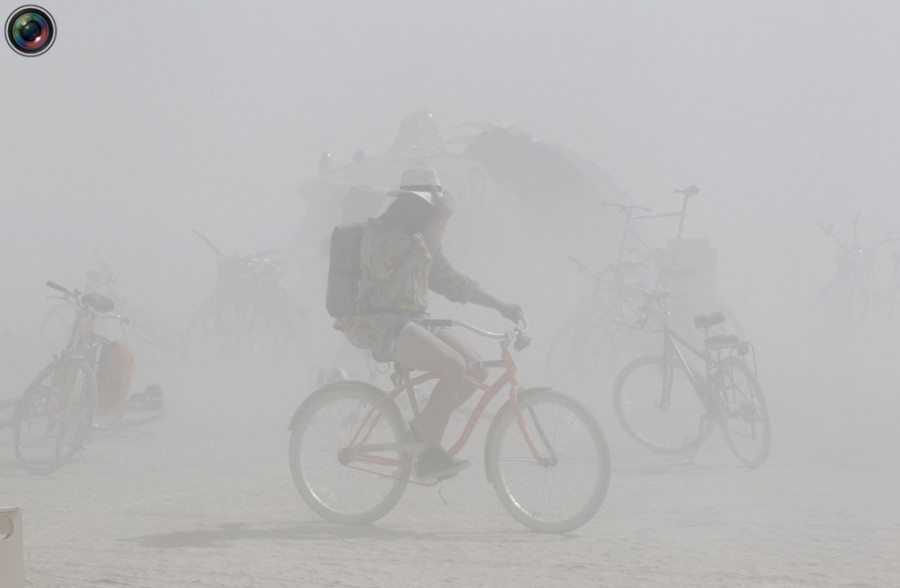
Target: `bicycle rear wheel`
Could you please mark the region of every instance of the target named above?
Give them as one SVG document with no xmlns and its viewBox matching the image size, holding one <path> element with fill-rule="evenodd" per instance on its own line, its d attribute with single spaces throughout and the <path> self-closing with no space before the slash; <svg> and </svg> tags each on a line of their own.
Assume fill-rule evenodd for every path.
<svg viewBox="0 0 900 588">
<path fill-rule="evenodd" d="M 752 372 L 745 363 L 736 358 L 728 358 L 720 364 L 718 383 L 721 406 L 719 412 L 719 423 L 725 438 L 734 455 L 745 465 L 752 469 L 759 467 L 767 459 L 771 441 L 771 429 L 767 406 L 760 387 Z"/>
<path fill-rule="evenodd" d="M 384 393 L 372 386 L 361 382 L 343 381 L 324 386 L 308 397 L 297 410 L 292 420 L 289 452 L 290 466 L 294 482 L 302 498 L 310 508 L 325 519 L 336 523 L 357 525 L 370 523 L 386 515 L 401 498 L 408 482 L 412 455 L 395 446 L 408 442 L 408 430 L 396 405 L 391 401 L 384 401 Z M 385 444 L 393 447 L 378 449 L 373 444 Z"/>
<path fill-rule="evenodd" d="M 523 433 L 512 405 L 509 401 L 499 410 L 492 423 L 487 438 L 485 462 L 492 485 L 502 505 L 517 520 L 531 529 L 541 532 L 565 533 L 584 525 L 596 514 L 606 496 L 610 477 L 610 457 L 605 437 L 596 419 L 578 402 L 569 396 L 548 388 L 525 390 L 517 395 L 525 429 L 540 457 L 535 456 Z"/>
<path fill-rule="evenodd" d="M 635 360 L 624 367 L 618 376 L 614 385 L 614 408 L 617 419 L 628 435 L 643 447 L 660 454 L 677 455 L 691 452 L 708 439 L 714 425 L 713 421 L 705 417 L 707 412 L 689 379 L 686 370 L 680 363 L 662 356 L 647 356 Z"/>
<path fill-rule="evenodd" d="M 41 371 L 28 387 L 18 404 L 13 417 L 13 444 L 17 462 L 27 471 L 34 474 L 48 474 L 60 468 L 81 448 L 90 428 L 94 413 L 97 393 L 94 373 L 85 362 L 69 358 L 53 362 Z"/>
</svg>

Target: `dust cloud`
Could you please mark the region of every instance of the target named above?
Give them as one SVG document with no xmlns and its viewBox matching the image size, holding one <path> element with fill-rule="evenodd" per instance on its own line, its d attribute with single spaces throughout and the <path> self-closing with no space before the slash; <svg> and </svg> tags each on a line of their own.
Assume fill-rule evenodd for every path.
<svg viewBox="0 0 900 588">
<path fill-rule="evenodd" d="M 576 533 L 579 546 L 522 539 L 519 585 L 539 576 L 571 586 L 605 577 L 613 585 L 843 585 L 894 585 L 900 578 L 895 555 L 883 547 L 900 541 L 898 448 L 900 308 L 900 198 L 900 146 L 898 6 L 889 2 L 496 2 L 196 3 L 157 2 L 148 7 L 99 1 L 49 5 L 60 31 L 48 54 L 27 59 L 2 49 L 0 261 L 0 501 L 25 508 L 29 586 L 92 586 L 104 578 L 128 585 L 302 585 L 293 547 L 305 540 L 311 561 L 329 561 L 328 541 L 348 551 L 364 538 L 369 568 L 306 577 L 309 584 L 383 585 L 391 540 L 418 542 L 417 519 L 470 556 L 513 520 L 505 517 L 477 467 L 442 487 L 452 495 L 449 509 L 427 488 L 362 533 L 331 531 L 301 502 L 290 481 L 287 426 L 296 407 L 335 370 L 386 386 L 386 375 L 335 331 L 324 307 L 328 239 L 335 224 L 379 215 L 406 166 L 432 166 L 460 202 L 443 245 L 450 261 L 500 299 L 524 306 L 534 343 L 516 356 L 523 386 L 551 385 L 573 395 L 595 414 L 609 441 L 613 465 L 610 492 L 595 519 Z M 627 277 L 632 298 L 617 327 L 634 325 L 637 290 L 679 283 L 698 296 L 685 308 L 670 300 L 676 327 L 693 342 L 701 341 L 689 318 L 719 310 L 729 319 L 709 332 L 749 339 L 773 427 L 767 463 L 749 474 L 730 453 L 719 431 L 694 457 L 654 455 L 626 436 L 613 411 L 614 378 L 631 359 L 660 350 L 659 334 L 627 332 L 627 342 L 591 355 L 559 334 L 590 298 L 594 282 L 571 258 L 596 271 L 627 259 L 643 263 Z M 12 402 L 61 347 L 43 328 L 56 305 L 46 280 L 84 290 L 91 271 L 116 278 L 105 290 L 126 310 L 164 330 L 163 358 L 133 342 L 137 363 L 131 393 L 156 383 L 166 391 L 167 418 L 110 435 L 95 431 L 85 451 L 53 475 L 29 475 L 16 465 L 10 426 Z M 274 353 L 245 340 L 222 358 L 201 332 L 212 295 L 227 277 L 226 259 L 259 254 L 289 301 L 291 335 Z M 510 326 L 494 312 L 472 305 L 458 306 L 432 295 L 431 313 L 499 331 Z M 658 281 L 681 224 L 694 277 Z M 499 547 L 456 571 L 471 586 L 492 575 L 510 553 Z M 156 584 L 141 580 L 143 552 L 163 549 L 171 571 Z M 401 559 L 393 576 L 438 586 L 448 570 L 433 566 L 418 581 L 414 564 Z M 213 561 L 241 561 L 232 574 L 183 552 L 199 546 L 214 548 Z M 683 530 L 702 551 L 691 565 L 671 544 Z M 56 521 L 58 510 L 81 508 L 88 535 Z M 635 215 L 687 214 L 635 219 L 625 239 L 627 213 L 609 204 L 641 206 Z M 480 463 L 483 437 L 475 436 L 463 455 Z M 495 342 L 469 339 L 486 358 L 498 355 Z M 151 513 L 177 501 L 177 524 Z M 763 543 L 732 541 L 720 522 Z M 112 501 L 110 512 L 81 506 L 78 499 Z M 104 556 L 77 546 L 93 541 L 109 548 Z M 532 563 L 531 552 L 569 568 Z M 685 203 L 682 188 L 700 187 Z M 552 365 L 561 344 L 565 361 Z"/>
</svg>

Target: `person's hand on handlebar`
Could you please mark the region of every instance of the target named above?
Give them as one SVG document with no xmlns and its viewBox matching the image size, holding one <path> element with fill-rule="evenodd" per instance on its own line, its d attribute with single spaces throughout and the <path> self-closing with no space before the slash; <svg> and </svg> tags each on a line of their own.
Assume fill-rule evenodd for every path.
<svg viewBox="0 0 900 588">
<path fill-rule="evenodd" d="M 497 309 L 503 317 L 515 323 L 521 322 L 524 317 L 523 310 L 519 304 L 511 303 L 500 303 L 497 308 Z"/>
</svg>

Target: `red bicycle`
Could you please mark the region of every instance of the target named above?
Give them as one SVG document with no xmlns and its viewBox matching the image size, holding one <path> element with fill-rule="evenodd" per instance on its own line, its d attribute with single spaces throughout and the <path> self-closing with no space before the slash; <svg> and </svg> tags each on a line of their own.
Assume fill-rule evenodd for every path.
<svg viewBox="0 0 900 588">
<path fill-rule="evenodd" d="M 428 319 L 425 324 L 441 327 L 457 326 L 500 342 L 501 358 L 479 362 L 479 366 L 504 370 L 492 384 L 469 378 L 469 382 L 484 391 L 461 434 L 448 451 L 454 456 L 464 447 L 491 401 L 504 389 L 509 388 L 509 398 L 492 417 L 484 451 L 485 472 L 502 505 L 518 521 L 538 532 L 566 533 L 583 525 L 595 515 L 605 498 L 610 478 L 610 456 L 604 433 L 594 416 L 575 398 L 547 387 L 520 390 L 511 350 L 521 351 L 530 343 L 524 323 L 504 333 L 489 332 L 461 321 Z M 303 500 L 318 514 L 329 521 L 344 524 L 368 524 L 386 515 L 399 501 L 408 484 L 433 485 L 435 480 L 421 481 L 412 476 L 412 460 L 423 444 L 414 441 L 397 400 L 406 391 L 411 418 L 419 413 L 420 385 L 438 377 L 434 372 L 412 377 L 408 368 L 395 364 L 392 376 L 395 387 L 387 393 L 369 383 L 357 381 L 335 381 L 316 390 L 298 407 L 290 423 L 289 459 L 294 482 Z"/>
</svg>

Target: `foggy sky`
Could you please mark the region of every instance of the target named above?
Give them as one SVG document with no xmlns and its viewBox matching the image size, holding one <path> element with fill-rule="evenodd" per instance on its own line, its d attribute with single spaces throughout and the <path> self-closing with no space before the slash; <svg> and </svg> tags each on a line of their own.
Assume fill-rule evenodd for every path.
<svg viewBox="0 0 900 588">
<path fill-rule="evenodd" d="M 58 40 L 49 53 L 30 60 L 0 49 L 3 77 L 0 168 L 4 176 L 0 230 L 7 255 L 0 270 L 10 278 L 4 296 L 16 305 L 29 301 L 49 274 L 74 283 L 97 248 L 120 267 L 139 257 L 147 275 L 176 277 L 200 289 L 210 280 L 211 256 L 187 229 L 203 228 L 227 251 L 292 245 L 303 204 L 295 197 L 298 184 L 314 175 L 319 153 L 328 150 L 345 163 L 360 146 L 373 155 L 388 148 L 401 118 L 417 108 L 428 108 L 446 130 L 471 120 L 516 125 L 586 156 L 608 172 L 635 201 L 660 209 L 676 203 L 670 190 L 695 182 L 704 190 L 693 202 L 685 234 L 712 238 L 720 254 L 721 289 L 739 294 L 767 279 L 815 280 L 828 273 L 832 250 L 815 228 L 815 221 L 846 223 L 858 212 L 873 235 L 891 227 L 900 207 L 892 193 L 898 183 L 897 63 L 900 51 L 896 25 L 900 11 L 892 2 L 453 2 L 155 3 L 141 6 L 111 2 L 44 2 L 58 22 Z M 764 287 L 757 307 L 773 305 Z"/>
</svg>

